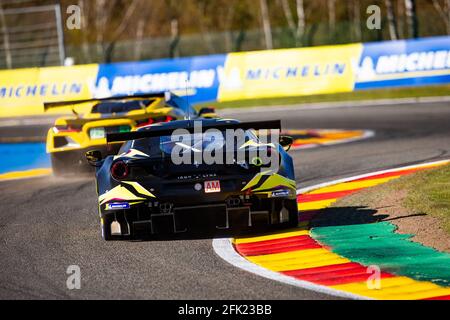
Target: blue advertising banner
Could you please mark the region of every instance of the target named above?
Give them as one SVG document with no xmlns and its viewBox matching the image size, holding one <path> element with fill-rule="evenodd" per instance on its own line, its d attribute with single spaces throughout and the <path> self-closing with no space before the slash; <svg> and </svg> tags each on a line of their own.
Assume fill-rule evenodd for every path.
<svg viewBox="0 0 450 320">
<path fill-rule="evenodd" d="M 164 59 L 151 61 L 135 62 L 129 62 L 109 64 L 100 64 L 93 94 L 96 97 L 102 97 L 120 95 L 138 94 L 165 91 L 171 91 L 181 96 L 188 95 L 189 102 L 194 103 L 216 100 L 219 84 L 219 79 L 225 63 L 226 55 L 212 55 L 210 56 L 201 56 L 173 59 Z"/>
<path fill-rule="evenodd" d="M 450 83 L 450 36 L 417 39 L 291 49 L 284 49 L 155 60 L 147 61 L 55 67 L 8 70 L 0 70 L 0 117 L 41 114 L 43 110 L 43 102 L 66 100 L 73 100 L 120 95 L 142 94 L 154 92 L 171 91 L 181 96 L 187 96 L 190 103 L 221 101 L 341 92 L 365 89 Z"/>
<path fill-rule="evenodd" d="M 387 87 L 420 85 L 446 83 L 450 83 L 450 37 L 434 37 L 411 40 L 393 41 L 370 43 L 363 44 L 363 51 L 359 63 L 355 83 L 355 89 L 378 88 Z"/>
</svg>

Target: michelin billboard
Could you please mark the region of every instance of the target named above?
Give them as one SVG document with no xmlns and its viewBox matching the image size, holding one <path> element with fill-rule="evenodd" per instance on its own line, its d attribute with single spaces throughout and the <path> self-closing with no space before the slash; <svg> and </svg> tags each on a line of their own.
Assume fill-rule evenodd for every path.
<svg viewBox="0 0 450 320">
<path fill-rule="evenodd" d="M 92 88 L 98 73 L 98 65 L 92 64 L 90 65 L 84 65 L 68 67 L 28 68 L 13 70 L 8 70 L 0 71 L 0 117 L 31 115 L 38 115 L 43 113 L 43 102 L 86 99 L 92 97 Z"/>
<path fill-rule="evenodd" d="M 356 90 L 361 89 L 420 85 L 450 83 L 450 37 L 434 37 L 411 40 L 393 41 L 387 42 L 367 43 L 363 45 L 363 49 L 357 71 L 355 86 Z"/>
<path fill-rule="evenodd" d="M 32 68 L 0 71 L 0 117 L 42 114 L 44 101 L 72 100 L 163 91 L 169 90 L 188 98 L 191 103 L 289 96 L 320 94 L 389 87 L 422 85 L 450 83 L 450 36 L 419 39 L 301 48 L 232 53 L 228 54 L 134 62 L 84 65 L 69 67 Z"/>
<path fill-rule="evenodd" d="M 172 91 L 183 96 L 188 95 L 190 102 L 195 103 L 205 101 L 216 101 L 220 80 L 220 76 L 226 59 L 226 55 L 212 55 L 210 56 L 201 56 L 189 58 L 167 59 L 138 62 L 129 62 L 109 64 L 100 64 L 99 70 L 93 93 L 94 97 L 101 97 L 119 95 L 139 94 L 164 91 Z"/>
<path fill-rule="evenodd" d="M 219 88 L 218 101 L 226 101 L 244 99 L 289 96 L 306 95 L 352 91 L 354 86 L 355 69 L 362 50 L 361 44 L 344 45 L 276 50 L 234 53 L 230 53 L 225 63 L 224 73 Z"/>
</svg>

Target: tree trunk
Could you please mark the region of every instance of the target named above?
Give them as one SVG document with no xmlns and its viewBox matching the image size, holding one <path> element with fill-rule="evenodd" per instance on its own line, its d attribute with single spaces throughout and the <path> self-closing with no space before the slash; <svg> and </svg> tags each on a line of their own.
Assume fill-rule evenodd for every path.
<svg viewBox="0 0 450 320">
<path fill-rule="evenodd" d="M 404 3 L 401 1 L 397 1 L 397 32 L 399 36 L 399 38 L 407 38 L 405 37 L 404 22 L 404 18 L 403 18 L 405 15 Z"/>
<path fill-rule="evenodd" d="M 3 29 L 3 43 L 5 54 L 5 59 L 6 67 L 9 69 L 13 68 L 12 67 L 12 60 L 10 48 L 10 44 L 9 37 L 8 28 L 6 23 L 6 19 L 4 14 L 2 1 L 0 0 L 0 19 L 1 25 Z"/>
<path fill-rule="evenodd" d="M 225 46 L 226 52 L 229 52 L 233 50 L 233 37 L 232 26 L 233 20 L 235 13 L 235 8 L 236 7 L 232 6 L 228 9 L 226 16 L 225 23 Z"/>
<path fill-rule="evenodd" d="M 234 44 L 233 51 L 235 51 L 237 52 L 242 50 L 242 45 L 245 39 L 246 34 L 244 29 L 241 29 L 238 34 L 235 40 L 234 39 Z"/>
<path fill-rule="evenodd" d="M 115 47 L 117 41 L 125 30 L 128 25 L 130 20 L 134 13 L 138 4 L 138 0 L 133 0 L 129 6 L 127 8 L 123 17 L 120 21 L 121 21 L 117 28 L 112 32 L 111 39 L 106 45 L 106 49 L 104 51 L 104 58 L 105 62 L 109 63 L 112 62 L 112 59 Z"/>
<path fill-rule="evenodd" d="M 444 7 L 441 6 L 438 0 L 433 0 L 433 4 L 439 16 L 443 21 L 446 27 L 446 31 L 447 35 L 450 35 L 450 0 L 445 0 L 444 5 Z"/>
<path fill-rule="evenodd" d="M 212 54 L 215 53 L 216 48 L 215 48 L 211 34 L 211 31 L 209 27 L 205 22 L 205 20 L 203 17 L 207 16 L 207 9 L 208 3 L 206 2 L 201 2 L 198 6 L 200 15 L 198 18 L 198 24 L 202 38 L 203 42 L 208 53 L 208 54 Z"/>
<path fill-rule="evenodd" d="M 81 47 L 85 63 L 91 63 L 92 61 L 91 59 L 89 45 L 88 32 L 81 32 L 82 38 L 82 42 Z M 83 30 L 87 30 L 88 26 L 87 21 L 87 14 L 88 10 L 86 9 L 84 0 L 78 0 L 78 6 L 80 7 L 81 15 L 81 29 Z"/>
<path fill-rule="evenodd" d="M 141 59 L 142 45 L 144 29 L 145 25 L 145 21 L 143 17 L 141 17 L 138 22 L 136 33 L 136 44 L 134 50 L 134 60 L 136 60 L 136 61 Z"/>
<path fill-rule="evenodd" d="M 450 0 L 446 0 L 446 4 L 447 18 L 447 34 L 450 35 Z"/>
<path fill-rule="evenodd" d="M 398 35 L 397 24 L 395 12 L 393 7 L 392 4 L 391 0 L 385 0 L 386 12 L 388 23 L 389 33 L 391 41 L 392 40 L 398 40 L 399 36 Z"/>
<path fill-rule="evenodd" d="M 296 7 L 298 20 L 297 25 L 297 45 L 302 44 L 303 44 L 303 39 L 305 32 L 306 23 L 305 21 L 304 2 L 303 0 L 296 0 Z"/>
<path fill-rule="evenodd" d="M 296 0 L 297 23 L 296 24 L 288 0 L 280 0 L 285 17 L 290 31 L 293 37 L 295 42 L 295 46 L 302 44 L 302 39 L 304 34 L 305 24 L 305 20 L 304 7 L 303 0 Z"/>
<path fill-rule="evenodd" d="M 408 33 L 409 37 L 416 38 L 418 37 L 418 25 L 416 7 L 416 0 L 405 0 L 405 5 L 408 29 Z"/>
<path fill-rule="evenodd" d="M 103 40 L 103 36 L 104 32 L 103 27 L 105 24 L 104 20 L 107 20 L 106 14 L 106 10 L 105 6 L 106 4 L 106 0 L 97 0 L 95 3 L 95 15 L 96 19 L 95 20 L 96 38 L 96 42 L 97 56 L 99 57 L 104 54 L 103 49 Z"/>
<path fill-rule="evenodd" d="M 355 40 L 358 41 L 362 41 L 361 23 L 360 6 L 360 0 L 353 0 L 353 20 L 354 30 Z"/>
<path fill-rule="evenodd" d="M 330 39 L 333 39 L 335 35 L 336 19 L 336 8 L 335 3 L 336 5 L 336 0 L 327 0 L 328 14 L 328 23 L 329 35 Z"/>
<path fill-rule="evenodd" d="M 289 1 L 287 0 L 280 0 L 284 15 L 286 19 L 288 26 L 289 30 L 293 37 L 295 42 L 297 42 L 297 36 L 296 38 L 297 29 L 296 25 L 294 21 L 291 9 L 289 5 Z"/>
<path fill-rule="evenodd" d="M 178 46 L 179 40 L 179 36 L 178 19 L 175 18 L 171 20 L 171 39 L 169 51 L 169 57 L 172 58 L 179 57 L 179 50 Z"/>
<path fill-rule="evenodd" d="M 267 0 L 260 0 L 260 5 L 262 22 L 264 34 L 265 41 L 265 45 L 267 50 L 273 49 L 273 42 L 272 33 L 269 14 L 267 2 Z"/>
</svg>

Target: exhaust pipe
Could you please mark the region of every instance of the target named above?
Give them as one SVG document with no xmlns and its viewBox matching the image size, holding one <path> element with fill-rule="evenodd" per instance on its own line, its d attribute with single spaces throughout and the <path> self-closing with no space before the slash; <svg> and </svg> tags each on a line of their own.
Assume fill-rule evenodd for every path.
<svg viewBox="0 0 450 320">
<path fill-rule="evenodd" d="M 227 207 L 238 207 L 242 201 L 238 198 L 232 197 L 234 198 L 228 198 L 226 201 Z"/>
<path fill-rule="evenodd" d="M 290 222 L 289 221 L 289 213 L 288 209 L 284 206 L 284 200 L 282 203 L 282 207 L 279 214 L 280 214 L 279 221 L 280 219 L 280 223 Z"/>
<path fill-rule="evenodd" d="M 120 223 L 117 219 L 117 217 L 116 212 L 114 216 L 114 220 L 111 224 L 110 227 L 111 235 L 116 236 L 129 236 L 131 233 L 131 231 L 129 223 L 126 217 L 126 212 L 124 211 L 124 220 L 125 226 L 124 224 L 125 230 L 122 230 L 122 227 Z"/>
<path fill-rule="evenodd" d="M 116 236 L 120 236 L 122 234 L 121 231 L 121 227 L 119 222 L 115 220 L 115 221 L 112 222 L 110 226 L 111 230 L 111 235 Z"/>
<path fill-rule="evenodd" d="M 164 214 L 168 214 L 171 213 L 173 205 L 172 203 L 161 203 L 160 206 L 160 212 Z"/>
</svg>

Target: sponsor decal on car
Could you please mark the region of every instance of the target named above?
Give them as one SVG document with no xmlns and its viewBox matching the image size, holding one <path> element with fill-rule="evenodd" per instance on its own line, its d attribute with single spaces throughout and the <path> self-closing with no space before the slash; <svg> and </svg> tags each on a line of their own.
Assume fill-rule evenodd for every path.
<svg viewBox="0 0 450 320">
<path fill-rule="evenodd" d="M 177 177 L 177 180 L 184 180 L 197 179 L 212 178 L 217 176 L 217 174 L 213 173 L 205 173 L 207 174 L 202 174 L 186 175 L 182 175 Z"/>
<path fill-rule="evenodd" d="M 210 181 L 205 181 L 204 183 L 204 187 L 205 193 L 210 193 L 219 192 L 221 191 L 220 182 L 219 180 L 214 180 Z"/>
<path fill-rule="evenodd" d="M 121 202 L 119 203 L 108 203 L 106 206 L 106 210 L 119 210 L 128 209 L 130 208 L 130 204 L 127 202 Z"/>
<path fill-rule="evenodd" d="M 271 196 L 272 198 L 281 197 L 285 197 L 290 195 L 290 191 L 288 190 L 275 190 L 277 191 L 272 191 Z"/>
</svg>

